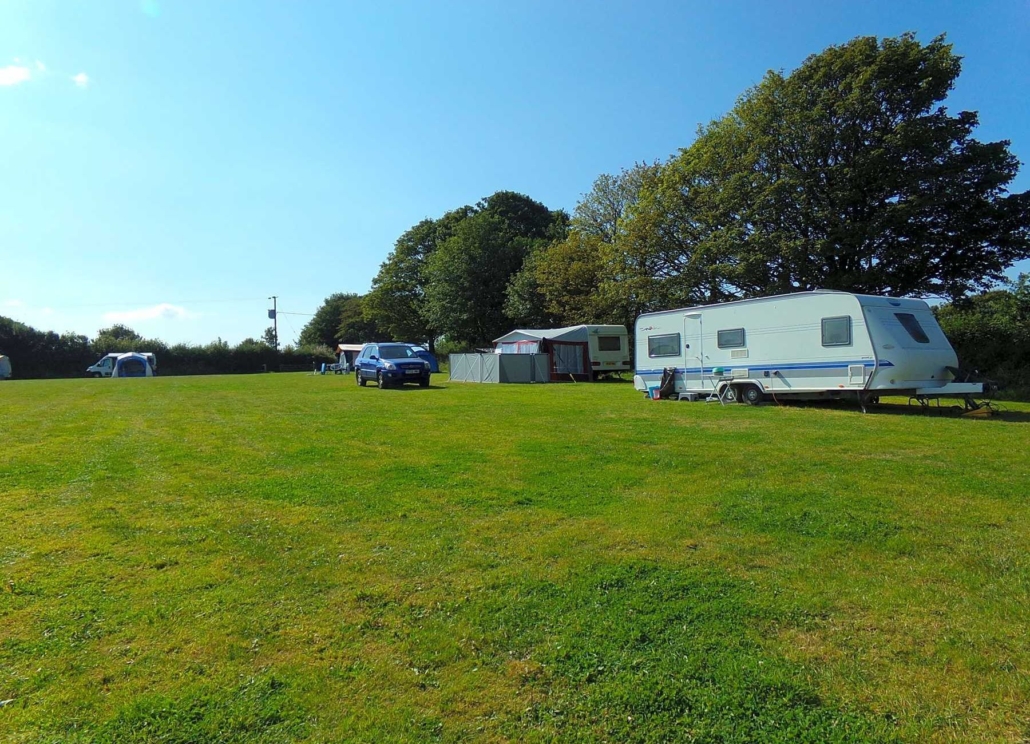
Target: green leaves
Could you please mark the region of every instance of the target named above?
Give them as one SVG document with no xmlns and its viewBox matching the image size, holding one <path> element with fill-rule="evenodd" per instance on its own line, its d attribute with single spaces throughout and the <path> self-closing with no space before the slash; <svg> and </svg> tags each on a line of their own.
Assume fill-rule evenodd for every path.
<svg viewBox="0 0 1030 744">
<path fill-rule="evenodd" d="M 321 345 L 335 350 L 337 343 L 361 343 L 375 340 L 378 333 L 375 323 L 365 319 L 361 296 L 353 293 L 336 293 L 328 297 L 318 309 L 313 318 L 303 327 L 297 342 L 303 346 L 312 346 Z"/>
<path fill-rule="evenodd" d="M 1018 165 L 1004 142 L 983 144 L 971 138 L 978 118 L 968 111 L 952 116 L 940 105 L 958 75 L 961 63 L 941 37 L 924 46 L 909 34 L 893 39 L 860 38 L 813 56 L 787 78 L 774 72 L 742 97 L 730 114 L 702 129 L 698 140 L 665 167 L 657 195 L 642 200 L 643 234 L 658 243 L 651 255 L 675 243 L 686 224 L 695 228 L 685 241 L 734 296 L 824 288 L 881 294 L 958 296 L 994 284 L 1013 261 L 1030 254 L 1030 215 L 1022 195 L 1006 197 L 1004 188 L 1015 176 Z"/>
<path fill-rule="evenodd" d="M 463 221 L 456 230 L 454 235 L 440 246 L 427 264 L 426 315 L 449 339 L 474 344 L 485 344 L 509 330 L 510 322 L 504 313 L 505 287 L 521 267 L 528 248 L 526 240 L 511 232 L 503 219 L 485 210 Z"/>
<path fill-rule="evenodd" d="M 461 345 L 483 345 L 507 331 L 513 323 L 543 318 L 542 299 L 530 270 L 522 273 L 526 259 L 554 239 L 564 238 L 569 218 L 564 212 L 555 212 L 522 194 L 502 190 L 480 201 L 475 207 L 463 206 L 436 220 L 426 219 L 403 234 L 375 279 L 365 305 L 365 318 L 373 318 L 393 338 L 431 342 L 442 335 Z"/>
</svg>

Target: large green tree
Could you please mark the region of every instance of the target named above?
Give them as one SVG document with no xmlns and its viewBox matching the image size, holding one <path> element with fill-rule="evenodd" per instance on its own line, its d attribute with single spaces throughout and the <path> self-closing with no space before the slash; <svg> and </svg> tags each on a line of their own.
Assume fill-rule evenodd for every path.
<svg viewBox="0 0 1030 744">
<path fill-rule="evenodd" d="M 428 343 L 431 350 L 439 331 L 427 317 L 425 304 L 426 286 L 425 265 L 439 244 L 452 235 L 456 226 L 473 212 L 473 208 L 466 206 L 447 213 L 439 219 L 425 219 L 408 230 L 398 238 L 393 249 L 373 280 L 371 291 L 365 296 L 364 309 L 366 317 L 384 331 L 385 337 Z"/>
<path fill-rule="evenodd" d="M 554 235 L 556 215 L 544 205 L 520 193 L 509 191 L 499 191 L 481 200 L 476 207 L 476 213 L 487 212 L 499 219 L 511 235 L 529 239 L 552 239 Z M 560 221 L 562 217 L 556 217 Z"/>
<path fill-rule="evenodd" d="M 352 293 L 335 293 L 326 299 L 300 333 L 298 340 L 299 346 L 309 346 L 322 345 L 334 350 L 338 342 L 357 343 L 376 340 L 378 330 L 374 323 L 365 319 L 362 296 Z"/>
<path fill-rule="evenodd" d="M 353 344 L 370 342 L 383 339 L 389 340 L 380 329 L 374 319 L 367 314 L 364 307 L 367 296 L 352 295 L 347 295 L 341 306 L 339 322 L 337 329 L 336 338 L 338 342 Z M 335 349 L 335 343 L 331 348 Z"/>
<path fill-rule="evenodd" d="M 517 322 L 535 323 L 550 319 L 542 309 L 544 298 L 538 291 L 532 271 L 520 274 L 526 260 L 553 241 L 563 239 L 567 233 L 569 218 L 563 211 L 553 212 L 542 204 L 517 192 L 500 191 L 479 201 L 475 206 L 464 206 L 435 219 L 426 219 L 404 233 L 382 266 L 365 301 L 365 316 L 374 319 L 394 338 L 432 343 L 442 335 L 454 342 L 468 344 L 488 342 L 497 328 L 505 330 Z"/>
<path fill-rule="evenodd" d="M 528 249 L 527 240 L 513 237 L 502 219 L 488 212 L 481 212 L 461 222 L 452 236 L 439 246 L 427 263 L 426 314 L 431 323 L 451 341 L 473 345 L 483 345 L 510 329 L 511 324 L 504 312 L 505 290 L 511 278 L 521 267 Z"/>
<path fill-rule="evenodd" d="M 665 254 L 664 266 L 685 268 L 680 293 L 711 298 L 813 289 L 819 287 L 880 294 L 957 296 L 998 283 L 1011 262 L 1030 255 L 1030 195 L 1006 192 L 1019 167 L 1006 142 L 981 143 L 972 136 L 978 122 L 976 112 L 950 113 L 942 104 L 960 72 L 960 59 L 941 36 L 924 45 L 908 34 L 895 38 L 862 37 L 809 58 L 789 76 L 770 71 L 758 86 L 746 92 L 728 115 L 702 129 L 696 142 L 668 165 L 657 191 L 642 201 L 636 215 L 637 248 L 648 257 Z"/>
<path fill-rule="evenodd" d="M 650 274 L 633 275 L 626 250 L 628 218 L 646 185 L 654 181 L 661 172 L 660 165 L 641 163 L 614 175 L 604 174 L 596 179 L 591 190 L 578 203 L 572 216 L 570 228 L 564 238 L 554 242 L 527 263 L 527 268 L 532 270 L 538 291 L 544 298 L 544 310 L 563 324 L 610 322 L 632 325 L 639 303 L 640 288 L 634 285 L 641 279 L 651 281 Z"/>
<path fill-rule="evenodd" d="M 562 319 L 549 307 L 548 299 L 540 282 L 539 266 L 546 257 L 550 248 L 565 241 L 569 235 L 570 219 L 563 210 L 548 212 L 548 220 L 544 234 L 530 232 L 519 237 L 527 246 L 526 255 L 520 268 L 510 279 L 505 290 L 504 313 L 512 325 L 524 328 L 546 328 L 561 325 Z M 509 232 L 514 227 L 508 222 Z"/>
<path fill-rule="evenodd" d="M 599 237 L 573 229 L 565 240 L 557 242 L 549 246 L 531 262 L 527 262 L 527 268 L 533 271 L 536 287 L 544 299 L 545 310 L 556 319 L 556 325 L 571 325 L 602 322 L 608 320 L 605 306 L 599 292 L 607 267 L 605 263 L 605 245 Z"/>
</svg>

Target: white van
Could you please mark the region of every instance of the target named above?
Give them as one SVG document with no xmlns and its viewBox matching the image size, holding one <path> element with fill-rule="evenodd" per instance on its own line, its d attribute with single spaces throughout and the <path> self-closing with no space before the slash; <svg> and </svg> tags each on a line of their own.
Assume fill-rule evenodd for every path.
<svg viewBox="0 0 1030 744">
<path fill-rule="evenodd" d="M 107 354 L 96 363 L 87 368 L 86 373 L 87 376 L 96 378 L 105 377 L 111 377 L 117 359 L 123 352 Z M 154 375 L 157 373 L 156 367 L 157 365 L 155 354 L 147 352 L 133 352 L 141 355 L 147 358 Z"/>
</svg>

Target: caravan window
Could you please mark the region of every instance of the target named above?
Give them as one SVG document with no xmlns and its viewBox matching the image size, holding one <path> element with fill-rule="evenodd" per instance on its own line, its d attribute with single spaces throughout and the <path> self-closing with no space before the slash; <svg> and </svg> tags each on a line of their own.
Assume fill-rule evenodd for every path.
<svg viewBox="0 0 1030 744">
<path fill-rule="evenodd" d="M 824 347 L 835 346 L 846 346 L 851 345 L 852 341 L 851 336 L 851 316 L 839 316 L 839 317 L 822 318 L 822 344 Z"/>
<path fill-rule="evenodd" d="M 745 347 L 745 332 L 743 328 L 737 329 L 723 330 L 717 331 L 717 344 L 720 349 Z"/>
<path fill-rule="evenodd" d="M 681 346 L 680 333 L 671 334 L 648 337 L 648 353 L 649 357 L 658 357 L 679 356 Z"/>
<path fill-rule="evenodd" d="M 598 336 L 598 351 L 621 351 L 621 337 L 617 336 Z"/>
<path fill-rule="evenodd" d="M 929 344 L 929 338 L 914 315 L 909 313 L 895 313 L 895 317 L 899 320 L 901 324 L 909 334 L 917 343 L 924 344 Z"/>
</svg>

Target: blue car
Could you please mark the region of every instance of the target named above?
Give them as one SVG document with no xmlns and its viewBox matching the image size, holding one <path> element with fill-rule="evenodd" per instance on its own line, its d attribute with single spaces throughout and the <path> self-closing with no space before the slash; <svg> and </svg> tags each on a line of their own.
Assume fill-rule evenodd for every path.
<svg viewBox="0 0 1030 744">
<path fill-rule="evenodd" d="M 422 387 L 428 387 L 431 373 L 430 364 L 419 356 L 410 345 L 401 343 L 372 343 L 364 345 L 355 360 L 355 373 L 357 384 L 364 387 L 368 382 L 375 382 L 380 389 L 395 385 L 402 385 L 406 383 L 417 383 Z"/>
</svg>

